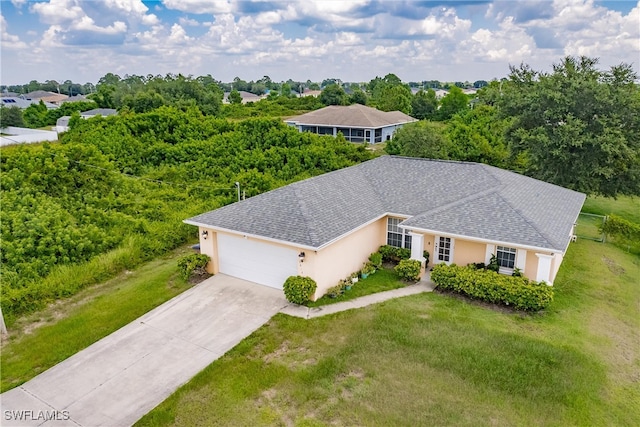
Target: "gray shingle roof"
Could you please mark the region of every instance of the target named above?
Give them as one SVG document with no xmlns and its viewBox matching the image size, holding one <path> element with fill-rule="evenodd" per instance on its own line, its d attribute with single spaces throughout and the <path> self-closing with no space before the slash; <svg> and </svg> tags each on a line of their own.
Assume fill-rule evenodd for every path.
<svg viewBox="0 0 640 427">
<path fill-rule="evenodd" d="M 377 128 L 412 122 L 417 120 L 399 111 L 385 112 L 373 108 L 358 104 L 354 104 L 349 106 L 330 106 L 317 110 L 287 119 L 286 122 L 298 125 L 321 125 L 343 127 Z"/>
<path fill-rule="evenodd" d="M 385 156 L 361 164 L 298 182 L 186 220 L 189 224 L 214 227 L 289 242 L 308 247 L 320 248 L 352 230 L 389 213 L 404 215 L 411 217 L 403 222 L 404 226 L 559 251 L 564 251 L 570 239 L 571 228 L 583 204 L 585 196 L 577 192 L 483 164 Z"/>
</svg>

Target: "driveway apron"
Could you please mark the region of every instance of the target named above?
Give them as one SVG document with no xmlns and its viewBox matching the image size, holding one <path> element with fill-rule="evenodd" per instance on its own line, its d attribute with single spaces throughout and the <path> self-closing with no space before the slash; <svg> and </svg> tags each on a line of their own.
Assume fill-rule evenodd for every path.
<svg viewBox="0 0 640 427">
<path fill-rule="evenodd" d="M 134 423 L 208 365 L 217 359 L 265 323 L 287 304 L 282 291 L 220 274 L 197 285 L 22 385 L 1 395 L 1 426 L 126 426 Z"/>
</svg>

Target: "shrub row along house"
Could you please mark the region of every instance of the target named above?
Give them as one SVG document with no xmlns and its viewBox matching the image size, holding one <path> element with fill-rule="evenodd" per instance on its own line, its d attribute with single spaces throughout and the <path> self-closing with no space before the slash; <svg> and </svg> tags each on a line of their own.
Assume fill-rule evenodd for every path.
<svg viewBox="0 0 640 427">
<path fill-rule="evenodd" d="M 289 276 L 301 275 L 313 278 L 319 285 L 314 298 L 318 298 L 341 279 L 360 269 L 370 254 L 385 244 L 410 248 L 412 259 L 423 260 L 423 251 L 429 251 L 431 264 L 444 263 L 487 263 L 495 255 L 503 273 L 508 274 L 518 267 L 527 278 L 552 284 L 573 234 L 573 228 L 585 199 L 583 194 L 484 164 L 384 156 L 357 165 L 298 182 L 186 220 L 187 224 L 199 227 L 201 252 L 212 257 L 207 269 L 212 273 L 222 273 L 280 289 Z"/>
<path fill-rule="evenodd" d="M 358 104 L 348 106 L 330 106 L 304 114 L 290 118 L 284 121 L 289 125 L 295 127 L 301 132 L 310 132 L 322 135 L 337 136 L 340 131 L 346 140 L 355 143 L 378 143 L 390 140 L 397 129 L 408 123 L 418 120 L 399 111 L 384 112 L 373 108 Z"/>
</svg>

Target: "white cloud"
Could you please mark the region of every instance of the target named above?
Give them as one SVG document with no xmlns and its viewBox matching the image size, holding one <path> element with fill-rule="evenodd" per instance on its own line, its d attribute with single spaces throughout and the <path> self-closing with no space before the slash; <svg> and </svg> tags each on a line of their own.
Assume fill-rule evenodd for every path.
<svg viewBox="0 0 640 427">
<path fill-rule="evenodd" d="M 93 32 L 101 34 L 112 35 L 126 32 L 127 28 L 126 23 L 119 21 L 114 22 L 112 25 L 106 27 L 102 27 L 95 25 L 95 22 L 89 16 L 84 16 L 76 23 L 72 27 L 72 29 L 76 30 Z"/>
<path fill-rule="evenodd" d="M 185 26 L 199 26 L 200 24 L 200 22 L 194 19 L 187 18 L 183 17 L 180 17 L 178 21 L 180 25 Z"/>
<path fill-rule="evenodd" d="M 156 25 L 160 23 L 160 21 L 156 15 L 154 14 L 145 14 L 142 18 L 142 23 L 149 26 Z"/>
<path fill-rule="evenodd" d="M 78 4 L 77 0 L 52 0 L 48 3 L 34 3 L 31 7 L 32 10 L 38 13 L 43 22 L 49 24 L 60 24 L 82 18 L 85 14 L 81 7 Z"/>
<path fill-rule="evenodd" d="M 102 0 L 106 6 L 112 9 L 118 10 L 129 14 L 144 15 L 148 10 L 147 6 L 146 6 L 139 0 Z"/>
<path fill-rule="evenodd" d="M 162 0 L 162 2 L 166 8 L 196 14 L 203 14 L 210 13 L 208 14 L 230 13 L 233 9 L 231 1 L 221 0 L 214 1 L 208 0 Z"/>
<path fill-rule="evenodd" d="M 0 14 L 0 38 L 3 50 L 4 48 L 14 50 L 27 48 L 27 44 L 20 40 L 19 36 L 13 35 L 8 32 L 7 25 L 6 21 L 3 15 Z"/>
</svg>

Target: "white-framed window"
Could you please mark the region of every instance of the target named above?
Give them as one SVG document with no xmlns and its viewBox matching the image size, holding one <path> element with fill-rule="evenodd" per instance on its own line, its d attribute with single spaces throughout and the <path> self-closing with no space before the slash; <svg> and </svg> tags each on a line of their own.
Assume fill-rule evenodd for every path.
<svg viewBox="0 0 640 427">
<path fill-rule="evenodd" d="M 516 249 L 514 248 L 505 247 L 501 246 L 497 246 L 496 251 L 496 257 L 499 267 L 513 270 L 515 268 L 516 254 Z"/>
<path fill-rule="evenodd" d="M 441 263 L 441 262 L 449 264 L 452 260 L 453 250 L 453 239 L 448 237 L 438 236 L 435 242 L 435 250 L 436 252 L 435 263 Z"/>
<path fill-rule="evenodd" d="M 404 230 L 398 226 L 403 220 L 399 218 L 393 218 L 389 217 L 387 223 L 387 244 L 392 246 L 404 248 L 411 249 L 411 237 L 408 230 Z"/>
</svg>

